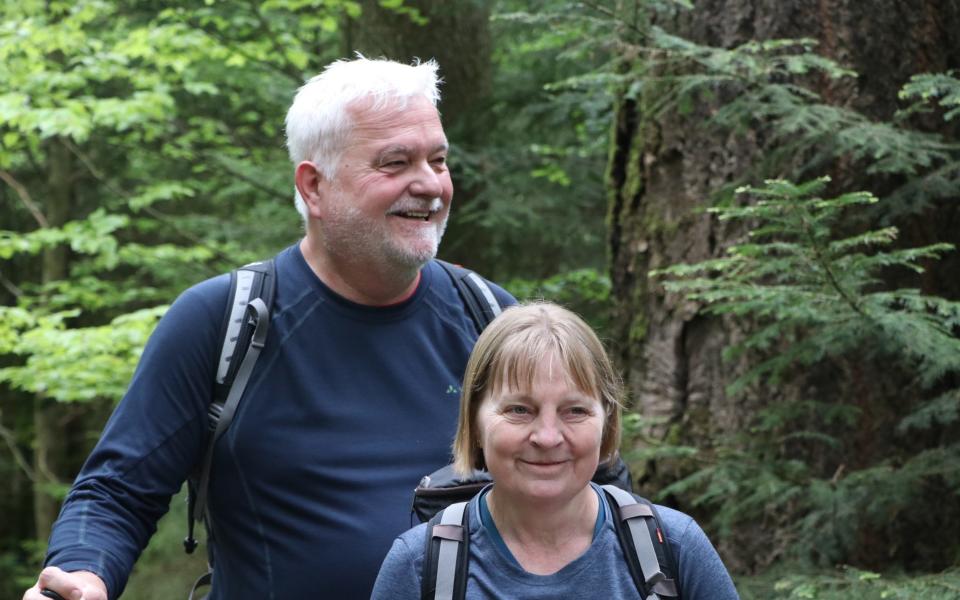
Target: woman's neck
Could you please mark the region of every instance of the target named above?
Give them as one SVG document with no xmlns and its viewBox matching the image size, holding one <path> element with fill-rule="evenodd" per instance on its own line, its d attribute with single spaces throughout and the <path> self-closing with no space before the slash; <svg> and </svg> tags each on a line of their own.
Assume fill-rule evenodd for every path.
<svg viewBox="0 0 960 600">
<path fill-rule="evenodd" d="M 588 485 L 571 500 L 556 506 L 532 503 L 528 498 L 514 498 L 494 486 L 486 497 L 488 509 L 505 544 L 523 568 L 530 573 L 545 575 L 555 573 L 584 553 L 592 542 L 599 506 L 599 499 L 593 488 Z"/>
</svg>

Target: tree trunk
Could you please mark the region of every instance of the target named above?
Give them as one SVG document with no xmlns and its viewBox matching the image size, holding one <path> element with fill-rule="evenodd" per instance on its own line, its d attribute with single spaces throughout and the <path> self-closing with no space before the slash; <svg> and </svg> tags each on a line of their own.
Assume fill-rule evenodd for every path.
<svg viewBox="0 0 960 600">
<path fill-rule="evenodd" d="M 59 500 L 51 493 L 50 486 L 62 484 L 65 471 L 63 464 L 66 459 L 66 447 L 64 431 L 65 412 L 58 402 L 38 394 L 34 400 L 34 423 L 35 441 L 33 470 L 36 478 L 34 485 L 34 519 L 36 534 L 39 539 L 47 539 L 53 523 L 59 512 Z M 73 202 L 72 175 L 73 164 L 71 155 L 65 145 L 57 138 L 48 142 L 49 194 L 44 205 L 46 218 L 50 227 L 59 227 L 65 224 L 69 219 Z M 42 259 L 42 282 L 48 283 L 66 278 L 68 274 L 68 248 L 61 245 L 44 251 Z"/>
<path fill-rule="evenodd" d="M 752 390 L 733 400 L 724 389 L 744 368 L 721 360 L 721 351 L 743 335 L 732 321 L 704 315 L 701 306 L 667 293 L 648 276 L 650 269 L 720 257 L 741 231 L 700 211 L 721 186 L 740 179 L 765 149 L 753 131 L 738 136 L 703 126 L 714 106 L 701 106 L 686 115 L 671 114 L 654 121 L 645 109 L 651 98 L 641 94 L 638 99 L 621 98 L 617 106 L 608 173 L 609 249 L 615 308 L 615 356 L 622 366 L 637 413 L 664 420 L 649 430 L 659 438 L 708 449 L 717 435 L 741 429 L 757 406 L 775 395 L 798 393 L 787 389 Z M 943 71 L 960 66 L 960 2 L 931 0 L 876 3 L 848 0 L 788 1 L 752 0 L 702 0 L 664 27 L 697 43 L 730 48 L 750 40 L 809 37 L 819 41 L 818 52 L 856 70 L 861 76 L 835 84 L 820 82 L 818 92 L 831 104 L 853 107 L 874 118 L 889 119 L 897 108 L 897 91 L 913 73 Z M 960 241 L 960 211 L 955 200 L 899 222 L 904 246 Z M 920 283 L 925 293 L 960 298 L 957 252 L 939 264 Z M 829 173 L 837 190 L 868 189 L 882 196 L 898 182 L 873 178 L 838 162 Z M 882 390 L 882 373 L 845 373 L 847 383 L 826 388 L 832 393 L 848 393 L 864 385 L 883 407 L 896 402 L 897 387 Z M 683 465 L 648 465 L 637 474 L 642 491 L 649 494 L 675 479 Z"/>
</svg>

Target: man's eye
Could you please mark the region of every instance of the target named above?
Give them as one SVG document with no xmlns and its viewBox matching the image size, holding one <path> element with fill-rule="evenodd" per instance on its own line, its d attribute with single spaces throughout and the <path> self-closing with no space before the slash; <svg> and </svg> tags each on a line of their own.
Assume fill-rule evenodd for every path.
<svg viewBox="0 0 960 600">
<path fill-rule="evenodd" d="M 446 164 L 446 157 L 444 156 L 439 156 L 441 157 L 436 157 L 431 160 L 432 163 L 436 165 L 442 165 Z"/>
</svg>

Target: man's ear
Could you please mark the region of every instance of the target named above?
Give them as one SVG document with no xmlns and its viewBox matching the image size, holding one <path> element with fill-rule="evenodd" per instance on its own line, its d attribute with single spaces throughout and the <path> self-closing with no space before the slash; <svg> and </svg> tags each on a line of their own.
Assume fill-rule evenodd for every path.
<svg viewBox="0 0 960 600">
<path fill-rule="evenodd" d="M 326 179 L 322 173 L 315 164 L 309 161 L 302 161 L 297 166 L 295 172 L 295 185 L 306 207 L 310 218 L 321 218 L 321 204 L 325 190 Z"/>
</svg>

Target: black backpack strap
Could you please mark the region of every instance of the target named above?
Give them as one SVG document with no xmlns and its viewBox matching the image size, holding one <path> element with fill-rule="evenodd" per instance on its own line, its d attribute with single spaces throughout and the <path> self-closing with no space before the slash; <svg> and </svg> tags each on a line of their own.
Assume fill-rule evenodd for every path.
<svg viewBox="0 0 960 600">
<path fill-rule="evenodd" d="M 627 560 L 629 570 L 638 590 L 646 600 L 659 600 L 663 598 L 679 598 L 679 591 L 676 582 L 677 574 L 677 565 L 665 536 L 661 521 L 652 503 L 612 485 L 601 486 L 609 498 L 614 518 L 614 524 L 622 550 Z"/>
<path fill-rule="evenodd" d="M 425 549 L 421 587 L 421 600 L 461 600 L 465 598 L 469 543 L 469 502 L 457 502 L 440 511 L 428 522 L 425 538 Z"/>
<path fill-rule="evenodd" d="M 276 273 L 274 259 L 250 264 L 231 272 L 230 299 L 225 311 L 213 399 L 208 408 L 208 424 L 210 431 L 205 452 L 198 472 L 188 482 L 188 532 L 184 542 L 185 551 L 189 554 L 195 550 L 197 542 L 194 536 L 194 522 L 205 518 L 211 466 L 216 441 L 229 427 L 266 340 L 276 289 Z"/>
<path fill-rule="evenodd" d="M 485 328 L 502 310 L 498 300 L 484 279 L 471 270 L 440 260 L 436 260 L 452 280 L 460 295 L 469 314 L 477 329 L 478 333 L 482 332 Z"/>
</svg>

